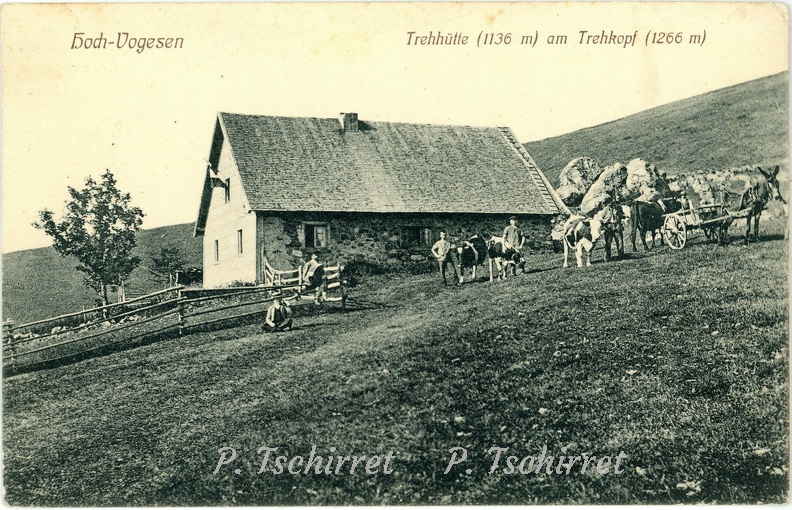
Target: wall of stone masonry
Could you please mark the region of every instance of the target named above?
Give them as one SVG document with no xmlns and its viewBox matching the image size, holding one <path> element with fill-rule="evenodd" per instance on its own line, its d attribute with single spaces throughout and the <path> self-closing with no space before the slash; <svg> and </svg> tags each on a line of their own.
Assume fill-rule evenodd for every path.
<svg viewBox="0 0 792 510">
<path fill-rule="evenodd" d="M 303 226 L 305 222 L 326 224 L 328 231 L 328 246 L 320 249 L 320 260 L 327 264 L 360 262 L 375 266 L 384 271 L 397 269 L 409 264 L 422 264 L 431 265 L 434 260 L 430 253 L 431 244 L 438 240 L 439 230 L 445 230 L 449 241 L 454 244 L 477 233 L 487 238 L 493 235 L 501 235 L 508 222 L 508 215 L 440 214 L 307 213 L 257 213 L 259 253 L 276 269 L 290 269 L 304 263 L 316 249 L 305 246 Z M 552 250 L 550 216 L 518 216 L 518 223 L 527 237 L 526 246 L 534 250 Z M 404 241 L 404 229 L 410 226 L 431 229 L 431 241 L 428 246 L 412 246 Z"/>
</svg>

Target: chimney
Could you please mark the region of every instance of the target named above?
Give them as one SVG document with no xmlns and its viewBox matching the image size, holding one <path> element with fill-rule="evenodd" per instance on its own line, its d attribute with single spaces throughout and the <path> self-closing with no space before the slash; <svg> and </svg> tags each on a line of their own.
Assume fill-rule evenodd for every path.
<svg viewBox="0 0 792 510">
<path fill-rule="evenodd" d="M 345 132 L 359 132 L 358 123 L 358 113 L 345 113 L 341 112 L 339 118 L 339 120 Z"/>
</svg>

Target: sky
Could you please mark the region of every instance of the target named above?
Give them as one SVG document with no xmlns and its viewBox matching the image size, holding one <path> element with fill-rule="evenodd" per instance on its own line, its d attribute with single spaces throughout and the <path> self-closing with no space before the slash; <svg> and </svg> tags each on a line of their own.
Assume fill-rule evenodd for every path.
<svg viewBox="0 0 792 510">
<path fill-rule="evenodd" d="M 45 207 L 60 215 L 68 195 L 66 186 L 81 187 L 86 176 L 98 177 L 108 168 L 145 214 L 144 229 L 195 221 L 217 112 L 332 118 L 343 112 L 358 112 L 360 120 L 511 127 L 521 142 L 537 140 L 600 124 L 673 101 L 788 70 L 788 13 L 786 4 L 750 3 L 583 3 L 516 3 L 110 4 L 6 4 L 2 6 L 0 43 L 2 70 L 2 253 L 50 245 L 50 239 L 31 225 Z M 120 38 L 182 39 L 181 48 L 117 48 Z M 456 44 L 419 44 L 438 32 Z M 86 38 L 98 39 L 103 48 L 78 48 Z M 536 44 L 522 44 L 523 36 L 531 36 Z"/>
</svg>

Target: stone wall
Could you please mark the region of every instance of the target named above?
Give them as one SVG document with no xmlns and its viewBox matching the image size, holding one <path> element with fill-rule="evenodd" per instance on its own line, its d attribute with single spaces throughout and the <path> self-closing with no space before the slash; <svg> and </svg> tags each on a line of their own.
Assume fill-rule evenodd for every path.
<svg viewBox="0 0 792 510">
<path fill-rule="evenodd" d="M 361 213 L 291 213 L 285 214 L 259 213 L 260 252 L 275 269 L 285 269 L 297 267 L 310 257 L 310 253 L 317 250 L 321 253 L 320 260 L 328 264 L 343 263 L 365 263 L 386 271 L 412 264 L 432 265 L 433 259 L 430 254 L 431 245 L 436 241 L 440 230 L 445 230 L 449 241 L 454 244 L 477 233 L 487 236 L 500 235 L 508 222 L 508 216 L 499 215 L 443 214 L 383 214 Z M 527 238 L 526 246 L 535 250 L 552 250 L 550 217 L 522 216 L 517 219 Z M 305 222 L 326 224 L 328 231 L 328 246 L 323 248 L 306 247 L 303 226 Z M 405 230 L 409 227 L 429 228 L 430 234 L 426 244 L 418 245 L 405 240 Z"/>
</svg>

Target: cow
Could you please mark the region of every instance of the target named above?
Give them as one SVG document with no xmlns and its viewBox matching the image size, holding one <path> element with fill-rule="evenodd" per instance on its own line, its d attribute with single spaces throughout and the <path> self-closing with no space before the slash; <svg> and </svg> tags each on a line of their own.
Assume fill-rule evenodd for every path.
<svg viewBox="0 0 792 510">
<path fill-rule="evenodd" d="M 649 249 L 645 237 L 647 232 L 652 233 L 652 247 L 655 248 L 655 242 L 656 232 L 660 230 L 663 225 L 664 219 L 663 215 L 678 211 L 681 207 L 680 201 L 674 198 L 662 198 L 652 202 L 636 200 L 631 207 L 631 237 L 633 252 L 637 251 L 636 242 L 636 237 L 639 232 L 643 243 L 645 250 Z"/>
<path fill-rule="evenodd" d="M 605 245 L 605 261 L 610 261 L 612 253 L 611 249 L 614 241 L 616 245 L 618 255 L 621 260 L 624 256 L 623 223 L 625 216 L 622 206 L 612 203 L 606 205 L 598 212 L 594 216 L 601 224 L 601 232 Z"/>
<path fill-rule="evenodd" d="M 581 215 L 573 215 L 564 223 L 564 258 L 563 267 L 568 268 L 568 256 L 570 248 L 575 251 L 576 260 L 578 269 L 582 267 L 582 251 L 586 249 L 586 267 L 590 266 L 590 254 L 601 234 L 601 220 L 594 218 L 590 219 Z"/>
<path fill-rule="evenodd" d="M 490 281 L 493 281 L 492 265 L 494 261 L 498 271 L 498 279 L 507 278 L 507 267 L 512 265 L 512 274 L 516 275 L 517 267 L 521 267 L 522 273 L 525 273 L 525 260 L 521 252 L 511 247 L 507 247 L 503 237 L 492 236 L 487 243 L 487 252 L 489 259 L 489 265 Z"/>
<path fill-rule="evenodd" d="M 481 236 L 477 234 L 464 241 L 456 248 L 457 252 L 457 257 L 459 268 L 459 284 L 464 283 L 464 273 L 466 268 L 471 268 L 472 272 L 471 280 L 475 281 L 477 267 L 485 262 L 488 257 L 487 248 L 487 244 Z"/>
</svg>

